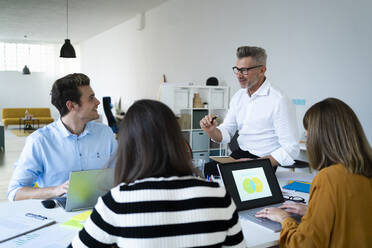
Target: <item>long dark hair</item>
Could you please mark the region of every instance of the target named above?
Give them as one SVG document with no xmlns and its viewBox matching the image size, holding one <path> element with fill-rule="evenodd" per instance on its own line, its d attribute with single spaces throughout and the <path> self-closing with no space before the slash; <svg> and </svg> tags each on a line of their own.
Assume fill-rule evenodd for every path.
<svg viewBox="0 0 372 248">
<path fill-rule="evenodd" d="M 163 177 L 192 175 L 194 171 L 190 156 L 187 151 L 186 143 L 181 133 L 180 127 L 172 110 L 164 104 L 160 102 L 152 100 L 138 100 L 128 110 L 121 124 L 118 139 L 118 146 L 116 158 L 115 175 L 115 186 L 122 182 L 129 183 L 139 179 L 151 177 Z"/>
<path fill-rule="evenodd" d="M 328 98 L 313 105 L 306 113 L 303 119 L 304 128 L 307 130 L 307 152 L 311 168 L 319 170 L 334 164 L 341 164 L 352 173 L 363 175 L 367 177 L 372 177 L 372 150 L 365 135 L 362 127 L 355 113 L 349 106 L 339 99 L 333 98 Z"/>
</svg>

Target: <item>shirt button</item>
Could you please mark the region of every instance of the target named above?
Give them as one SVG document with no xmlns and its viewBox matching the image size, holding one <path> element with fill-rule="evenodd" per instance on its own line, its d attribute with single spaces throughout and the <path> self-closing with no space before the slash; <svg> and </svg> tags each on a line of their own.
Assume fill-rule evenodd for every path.
<svg viewBox="0 0 372 248">
<path fill-rule="evenodd" d="M 79 155 L 82 156 L 81 152 Z"/>
</svg>

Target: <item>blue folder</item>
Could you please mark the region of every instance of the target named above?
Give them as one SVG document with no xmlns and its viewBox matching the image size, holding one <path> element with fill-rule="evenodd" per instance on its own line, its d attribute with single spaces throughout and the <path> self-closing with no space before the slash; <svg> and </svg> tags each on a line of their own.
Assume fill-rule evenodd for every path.
<svg viewBox="0 0 372 248">
<path fill-rule="evenodd" d="M 283 187 L 284 189 L 293 190 L 301 192 L 309 193 L 311 184 L 310 183 L 295 181 L 292 182 L 288 184 Z"/>
</svg>

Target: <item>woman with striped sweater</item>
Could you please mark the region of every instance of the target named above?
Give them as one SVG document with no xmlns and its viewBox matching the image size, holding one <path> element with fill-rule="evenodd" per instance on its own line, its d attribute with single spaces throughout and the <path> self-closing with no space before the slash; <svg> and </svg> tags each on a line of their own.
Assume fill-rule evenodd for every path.
<svg viewBox="0 0 372 248">
<path fill-rule="evenodd" d="M 134 103 L 129 109 L 121 125 L 118 139 L 119 145 L 116 156 L 115 177 L 115 187 L 109 192 L 98 200 L 92 214 L 83 228 L 75 238 L 70 246 L 75 247 L 220 247 L 245 247 L 244 240 L 235 205 L 231 198 L 224 188 L 213 182 L 209 182 L 193 176 L 196 172 L 192 165 L 185 143 L 175 116 L 167 106 L 159 102 L 151 100 L 142 100 Z"/>
</svg>

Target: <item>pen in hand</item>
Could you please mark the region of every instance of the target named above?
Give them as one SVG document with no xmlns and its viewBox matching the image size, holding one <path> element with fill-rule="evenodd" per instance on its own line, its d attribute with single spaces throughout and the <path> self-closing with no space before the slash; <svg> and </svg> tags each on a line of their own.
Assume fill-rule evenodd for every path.
<svg viewBox="0 0 372 248">
<path fill-rule="evenodd" d="M 218 115 L 217 115 L 213 117 L 211 121 L 211 124 L 213 124 L 213 121 L 218 118 Z"/>
</svg>

